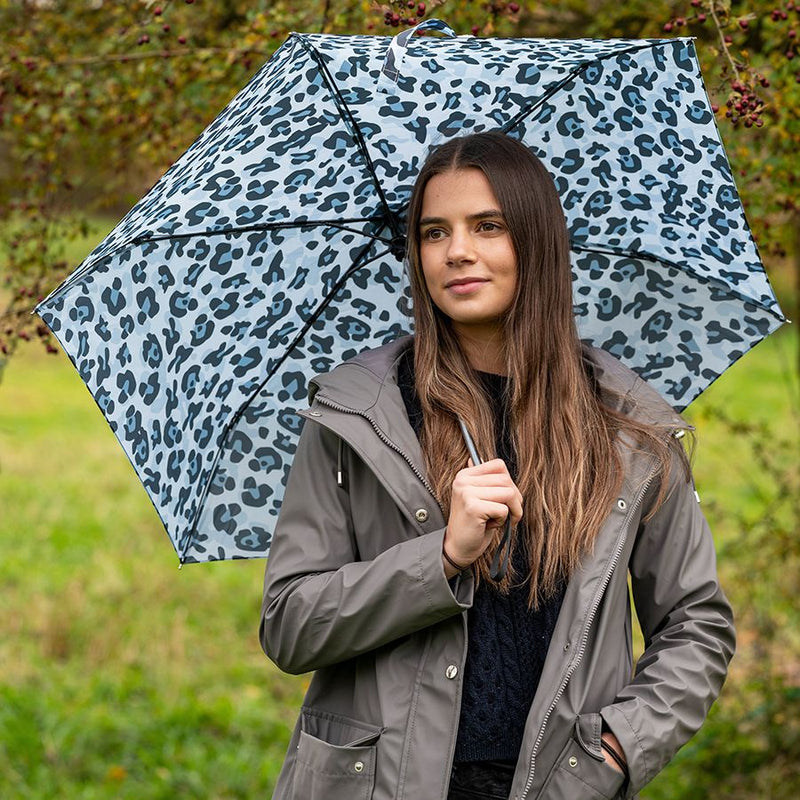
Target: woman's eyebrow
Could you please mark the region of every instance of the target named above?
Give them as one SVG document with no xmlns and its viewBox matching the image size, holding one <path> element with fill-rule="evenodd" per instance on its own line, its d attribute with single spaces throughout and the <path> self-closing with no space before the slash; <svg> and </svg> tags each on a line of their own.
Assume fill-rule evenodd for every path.
<svg viewBox="0 0 800 800">
<path fill-rule="evenodd" d="M 466 216 L 468 221 L 473 221 L 490 218 L 503 218 L 503 215 L 501 211 L 496 209 L 489 209 Z M 447 219 L 440 217 L 425 217 L 420 219 L 419 224 L 421 226 L 446 223 Z"/>
</svg>

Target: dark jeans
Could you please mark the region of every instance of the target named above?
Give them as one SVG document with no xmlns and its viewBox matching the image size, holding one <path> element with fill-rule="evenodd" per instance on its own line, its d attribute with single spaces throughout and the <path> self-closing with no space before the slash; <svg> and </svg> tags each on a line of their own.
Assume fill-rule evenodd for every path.
<svg viewBox="0 0 800 800">
<path fill-rule="evenodd" d="M 510 762 L 488 761 L 490 762 L 467 762 L 454 764 L 452 769 L 448 795 L 448 800 L 508 800 L 510 793 L 515 769 L 515 765 Z"/>
</svg>

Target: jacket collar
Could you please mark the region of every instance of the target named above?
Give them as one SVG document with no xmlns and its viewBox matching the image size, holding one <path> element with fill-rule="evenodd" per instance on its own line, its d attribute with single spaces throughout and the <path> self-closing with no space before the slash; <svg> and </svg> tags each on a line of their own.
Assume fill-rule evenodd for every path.
<svg viewBox="0 0 800 800">
<path fill-rule="evenodd" d="M 377 348 L 366 351 L 337 367 L 329 373 L 313 378 L 310 384 L 309 401 L 319 392 L 328 399 L 362 414 L 369 414 L 387 433 L 394 432 L 405 443 L 411 444 L 408 433 L 416 442 L 416 437 L 406 419 L 405 409 L 397 382 L 397 362 L 405 350 L 413 345 L 413 336 L 407 335 Z M 650 385 L 606 351 L 585 345 L 584 354 L 590 362 L 606 402 L 637 420 L 669 429 L 686 429 L 690 427 L 680 416 Z"/>
</svg>

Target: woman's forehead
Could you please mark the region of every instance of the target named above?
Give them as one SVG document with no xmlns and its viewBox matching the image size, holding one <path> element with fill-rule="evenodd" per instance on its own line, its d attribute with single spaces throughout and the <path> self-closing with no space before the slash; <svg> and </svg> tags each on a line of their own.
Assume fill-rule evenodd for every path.
<svg viewBox="0 0 800 800">
<path fill-rule="evenodd" d="M 482 171 L 476 168 L 460 168 L 437 174 L 428 181 L 423 194 L 421 221 L 428 217 L 447 219 L 453 217 L 486 216 L 488 212 L 500 212 L 500 206 L 488 180 Z"/>
</svg>

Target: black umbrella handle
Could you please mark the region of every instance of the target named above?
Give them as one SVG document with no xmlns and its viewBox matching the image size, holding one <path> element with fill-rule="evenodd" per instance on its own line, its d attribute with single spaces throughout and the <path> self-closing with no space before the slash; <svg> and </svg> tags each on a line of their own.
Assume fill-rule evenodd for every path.
<svg viewBox="0 0 800 800">
<path fill-rule="evenodd" d="M 510 554 L 511 520 L 510 509 L 505 521 L 503 535 L 493 557 L 490 569 L 490 576 L 493 581 L 501 581 L 507 572 Z M 458 421 L 471 459 L 474 465 L 478 465 L 482 463 L 467 426 L 459 416 Z"/>
</svg>

